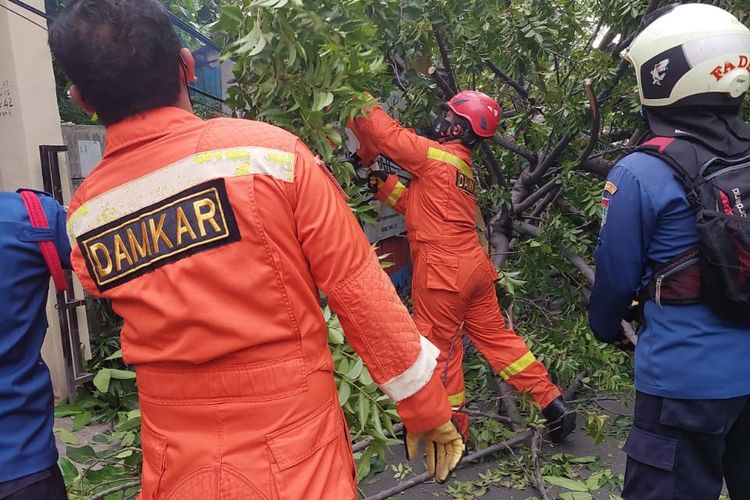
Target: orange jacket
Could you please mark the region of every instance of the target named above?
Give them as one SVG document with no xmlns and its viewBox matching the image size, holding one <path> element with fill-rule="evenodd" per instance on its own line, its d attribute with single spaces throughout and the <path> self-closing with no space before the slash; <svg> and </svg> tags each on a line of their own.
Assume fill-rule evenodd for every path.
<svg viewBox="0 0 750 500">
<path fill-rule="evenodd" d="M 404 128 L 380 108 L 375 106 L 365 116 L 352 121 L 349 126 L 361 144 L 357 154 L 365 164 L 370 164 L 379 153 L 388 157 L 414 176 L 408 188 L 401 184 L 395 175 L 391 175 L 375 196 L 406 216 L 407 232 L 410 243 L 418 242 L 432 244 L 444 249 L 458 250 L 477 247 L 479 243 L 476 228 L 477 205 L 476 200 L 477 182 L 472 168 L 470 150 L 458 141 L 441 144 L 428 138 L 417 135 L 414 130 Z"/>
<path fill-rule="evenodd" d="M 350 344 L 362 356 L 375 381 L 394 401 L 407 427 L 416 433 L 448 422 L 451 412 L 435 366 L 438 350 L 421 338 L 345 202 L 345 196 L 325 167 L 297 137 L 269 124 L 231 119 L 204 121 L 181 109 L 169 107 L 133 116 L 108 128 L 105 157 L 76 192 L 69 209 L 68 230 L 73 246 L 72 263 L 85 288 L 93 295 L 111 299 L 113 308 L 124 320 L 121 336 L 124 361 L 141 366 L 184 369 L 198 364 L 263 366 L 266 374 L 250 380 L 225 374 L 215 383 L 224 390 L 245 384 L 264 384 L 264 392 L 281 394 L 300 390 L 309 374 L 317 371 L 332 372 L 332 362 L 326 341 L 326 325 L 319 306 L 319 288 L 339 316 Z"/>
</svg>

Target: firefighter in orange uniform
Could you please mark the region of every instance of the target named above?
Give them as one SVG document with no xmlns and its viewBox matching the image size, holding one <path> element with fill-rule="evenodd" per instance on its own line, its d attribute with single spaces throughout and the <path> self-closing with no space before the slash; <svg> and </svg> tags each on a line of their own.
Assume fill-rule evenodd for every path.
<svg viewBox="0 0 750 500">
<path fill-rule="evenodd" d="M 352 346 L 362 355 L 374 380 L 394 401 L 408 431 L 410 448 L 419 440 L 426 441 L 428 470 L 444 481 L 463 453 L 463 442 L 451 420 L 451 410 L 436 367 L 437 348 L 421 337 L 383 271 L 331 175 L 297 137 L 271 125 L 253 121 L 225 119 L 203 121 L 193 115 L 186 83 L 194 80 L 195 63 L 188 49 L 181 49 L 164 7 L 156 0 L 73 0 L 50 29 L 50 44 L 55 58 L 74 83 L 71 98 L 108 125 L 105 156 L 73 197 L 68 222 L 74 268 L 88 292 L 111 300 L 113 308 L 124 320 L 121 336 L 123 359 L 136 366 L 142 422 L 142 499 L 356 499 L 355 473 L 349 437 L 332 376 L 333 364 L 326 340 L 327 328 L 319 305 L 319 288 L 337 313 Z"/>
<path fill-rule="evenodd" d="M 378 170 L 369 172 L 369 184 L 378 199 L 405 215 L 411 255 L 414 267 L 412 293 L 415 323 L 425 337 L 441 349 L 438 370 L 445 371 L 449 400 L 455 410 L 460 410 L 465 400 L 462 365 L 463 347 L 460 336 L 464 330 L 501 377 L 519 391 L 529 391 L 541 408 L 550 428 L 550 437 L 559 443 L 575 429 L 575 412 L 566 405 L 557 386 L 550 381 L 545 367 L 535 358 L 521 338 L 506 325 L 498 304 L 495 290 L 496 272 L 486 252 L 479 244 L 476 229 L 477 206 L 476 197 L 477 184 L 471 162 L 471 152 L 481 140 L 493 136 L 500 120 L 500 105 L 483 93 L 463 90 L 444 105 L 431 130 L 431 138 L 419 136 L 414 130 L 404 128 L 377 106 L 369 110 L 366 116 L 353 121 L 350 126 L 359 143 L 357 155 L 363 164 L 370 164 L 379 153 L 392 160 L 414 176 L 406 188 L 397 177 Z M 463 435 L 468 435 L 469 417 L 460 411 L 453 415 Z"/>
</svg>

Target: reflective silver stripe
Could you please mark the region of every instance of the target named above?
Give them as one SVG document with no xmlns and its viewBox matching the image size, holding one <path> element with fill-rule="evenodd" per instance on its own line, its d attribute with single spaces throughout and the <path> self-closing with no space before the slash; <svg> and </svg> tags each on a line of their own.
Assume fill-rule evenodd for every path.
<svg viewBox="0 0 750 500">
<path fill-rule="evenodd" d="M 425 386 L 430 380 L 437 364 L 437 359 L 440 353 L 439 349 L 424 337 L 420 335 L 421 350 L 413 365 L 399 375 L 380 386 L 381 390 L 387 395 L 396 403 L 409 397 L 415 394 Z"/>
<path fill-rule="evenodd" d="M 125 216 L 192 187 L 213 179 L 259 174 L 268 175 L 285 182 L 293 183 L 294 177 L 295 155 L 289 152 L 261 147 L 239 147 L 204 152 L 196 154 L 117 187 L 86 202 L 70 215 L 67 224 L 67 231 L 72 244 L 79 235 Z"/>
</svg>

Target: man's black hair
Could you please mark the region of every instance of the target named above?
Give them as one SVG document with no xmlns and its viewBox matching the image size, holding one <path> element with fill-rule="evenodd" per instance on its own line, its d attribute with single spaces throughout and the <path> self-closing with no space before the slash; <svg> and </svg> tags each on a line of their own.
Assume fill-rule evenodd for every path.
<svg viewBox="0 0 750 500">
<path fill-rule="evenodd" d="M 173 29 L 167 11 L 158 0 L 73 0 L 60 14 L 51 26 L 49 33 L 49 44 L 55 59 L 65 73 L 79 89 L 84 100 L 94 108 L 102 122 L 107 125 L 115 123 L 131 115 L 151 109 L 176 104 L 180 91 L 179 69 L 180 65 L 180 41 Z"/>
</svg>

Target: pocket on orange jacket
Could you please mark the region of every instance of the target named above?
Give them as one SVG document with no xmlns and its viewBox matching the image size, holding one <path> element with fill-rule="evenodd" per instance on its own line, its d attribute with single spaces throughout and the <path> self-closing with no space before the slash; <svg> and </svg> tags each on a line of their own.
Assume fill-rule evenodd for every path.
<svg viewBox="0 0 750 500">
<path fill-rule="evenodd" d="M 331 399 L 328 403 L 300 421 L 293 423 L 266 436 L 267 445 L 274 462 L 273 479 L 279 499 L 312 498 L 338 498 L 345 499 L 354 498 L 356 489 L 352 472 L 352 458 L 346 464 L 342 453 L 347 445 L 340 440 L 349 438 L 343 425 L 337 400 Z"/>
<path fill-rule="evenodd" d="M 166 468 L 166 459 L 167 441 L 165 437 L 150 429 L 143 421 L 141 432 L 141 440 L 143 460 L 142 471 L 142 484 L 145 486 L 141 493 L 141 500 L 149 500 L 158 498 L 159 487 Z"/>
<path fill-rule="evenodd" d="M 457 292 L 459 291 L 458 274 L 459 276 L 459 261 L 458 257 L 442 255 L 429 255 L 427 261 L 427 269 L 426 284 L 428 289 L 443 290 Z"/>
</svg>

